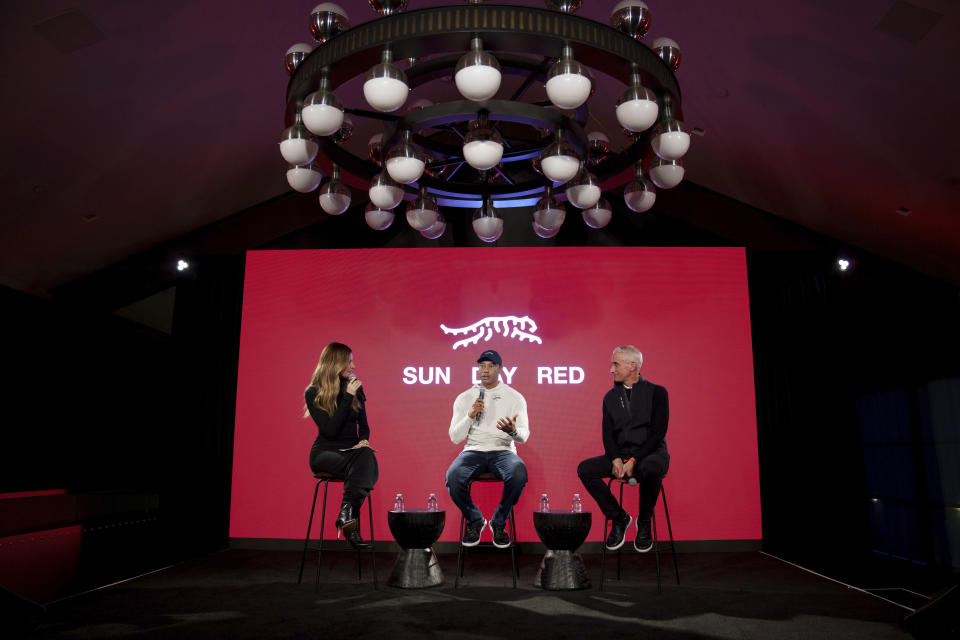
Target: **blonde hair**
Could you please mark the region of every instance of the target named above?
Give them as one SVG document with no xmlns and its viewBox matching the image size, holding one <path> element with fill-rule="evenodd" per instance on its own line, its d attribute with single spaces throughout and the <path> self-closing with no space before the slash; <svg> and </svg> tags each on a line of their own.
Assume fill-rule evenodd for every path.
<svg viewBox="0 0 960 640">
<path fill-rule="evenodd" d="M 330 342 L 322 351 L 319 360 L 307 389 L 316 388 L 316 395 L 313 401 L 314 406 L 324 411 L 332 416 L 337 406 L 337 400 L 341 387 L 340 373 L 345 369 L 352 359 L 352 351 L 347 345 L 336 342 Z M 351 405 L 354 410 L 359 410 L 358 399 L 354 397 Z M 305 417 L 309 417 L 309 411 L 305 411 Z"/>
</svg>

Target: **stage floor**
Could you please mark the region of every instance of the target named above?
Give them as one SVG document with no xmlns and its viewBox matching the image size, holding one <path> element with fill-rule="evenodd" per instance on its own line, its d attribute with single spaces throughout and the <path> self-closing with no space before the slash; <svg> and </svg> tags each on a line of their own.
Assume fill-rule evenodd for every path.
<svg viewBox="0 0 960 640">
<path fill-rule="evenodd" d="M 369 577 L 369 554 L 364 554 L 364 582 L 356 583 L 356 554 L 349 552 L 325 552 L 319 591 L 314 592 L 315 553 L 310 556 L 302 585 L 296 583 L 300 552 L 233 549 L 170 567 L 106 588 L 52 603 L 31 638 L 390 638 L 582 638 L 605 637 L 706 638 L 867 638 L 874 640 L 912 637 L 900 623 L 907 611 L 875 597 L 815 575 L 761 553 L 688 553 L 679 555 L 681 585 L 676 584 L 669 555 L 663 556 L 663 594 L 657 594 L 653 554 L 641 556 L 631 550 L 623 555 L 623 581 L 608 580 L 605 591 L 599 591 L 600 555 L 583 556 L 593 588 L 575 592 L 546 592 L 532 586 L 540 558 L 529 553 L 522 556 L 517 590 L 511 587 L 509 552 L 481 550 L 470 554 L 459 590 L 453 587 L 456 554 L 439 556 L 447 583 L 432 589 L 409 591 L 384 586 L 396 554 L 379 553 L 377 559 L 380 588 L 375 592 Z M 607 578 L 615 577 L 615 561 L 608 557 Z"/>
</svg>

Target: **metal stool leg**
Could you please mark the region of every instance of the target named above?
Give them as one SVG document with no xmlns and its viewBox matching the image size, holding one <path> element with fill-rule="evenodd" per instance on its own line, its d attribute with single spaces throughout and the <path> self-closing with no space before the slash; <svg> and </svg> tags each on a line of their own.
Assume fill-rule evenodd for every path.
<svg viewBox="0 0 960 640">
<path fill-rule="evenodd" d="M 657 579 L 658 593 L 662 593 L 661 571 L 660 560 L 660 555 L 658 545 L 658 540 L 656 520 L 655 513 L 651 517 L 651 522 L 653 537 L 653 546 L 655 557 L 656 573 Z"/>
<path fill-rule="evenodd" d="M 607 526 L 610 520 L 606 518 L 604 520 L 604 528 L 603 537 L 601 543 L 601 573 L 600 590 L 604 591 L 605 570 L 606 548 L 606 540 L 608 535 Z"/>
<path fill-rule="evenodd" d="M 316 501 L 320 484 L 319 480 L 315 486 L 310 516 L 308 522 L 308 527 L 305 539 L 298 576 L 298 584 L 302 584 L 302 576 L 305 563 L 306 553 L 307 552 L 315 509 Z"/>
<path fill-rule="evenodd" d="M 621 548 L 617 549 L 617 580 L 620 581 L 621 579 L 622 553 L 622 545 Z M 619 504 L 622 511 L 623 497 L 623 484 L 621 481 L 619 492 Z M 623 537 L 626 538 L 626 531 Z"/>
<path fill-rule="evenodd" d="M 680 584 L 679 571 L 671 525 L 665 492 L 661 480 L 661 496 L 667 523 L 671 547 L 671 552 L 675 569 L 676 580 L 678 585 Z"/>
<path fill-rule="evenodd" d="M 464 549 L 462 540 L 465 533 L 465 517 L 461 514 L 459 533 L 458 552 L 457 569 L 455 581 L 455 588 L 459 587 L 459 579 L 463 576 L 464 564 Z"/>
<path fill-rule="evenodd" d="M 511 542 L 510 546 L 511 556 L 511 573 L 513 585 L 513 589 L 517 587 L 517 579 L 519 576 L 519 570 L 515 551 L 516 547 L 516 534 L 513 507 L 511 507 L 508 517 L 508 521 L 511 531 Z"/>
<path fill-rule="evenodd" d="M 327 496 L 329 485 L 329 480 L 321 480 L 324 484 L 324 489 L 321 513 L 321 527 L 318 551 L 318 555 L 317 568 L 315 582 L 315 592 L 319 591 L 320 572 L 321 568 L 322 550 L 324 535 L 326 512 Z"/>
<path fill-rule="evenodd" d="M 376 557 L 375 540 L 373 520 L 372 503 L 372 496 L 368 496 L 367 500 L 368 502 L 368 510 L 370 525 L 370 549 L 372 557 L 374 588 L 376 591 L 378 588 L 376 565 Z"/>
</svg>

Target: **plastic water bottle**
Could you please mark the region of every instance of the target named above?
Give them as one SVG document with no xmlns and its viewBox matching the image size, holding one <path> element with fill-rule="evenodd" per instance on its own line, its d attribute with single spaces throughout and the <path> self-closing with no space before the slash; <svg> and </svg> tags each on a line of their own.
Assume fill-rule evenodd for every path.
<svg viewBox="0 0 960 640">
<path fill-rule="evenodd" d="M 582 501 L 580 496 L 578 493 L 574 493 L 572 501 L 571 510 L 575 513 L 582 513 Z"/>
<path fill-rule="evenodd" d="M 438 511 L 438 499 L 435 493 L 430 493 L 427 502 L 427 510 L 433 512 Z"/>
<path fill-rule="evenodd" d="M 547 493 L 542 493 L 540 500 L 540 511 L 545 512 L 549 511 L 549 501 Z"/>
<path fill-rule="evenodd" d="M 395 498 L 394 511 L 399 512 L 404 512 L 404 499 L 401 493 L 398 493 Z"/>
</svg>

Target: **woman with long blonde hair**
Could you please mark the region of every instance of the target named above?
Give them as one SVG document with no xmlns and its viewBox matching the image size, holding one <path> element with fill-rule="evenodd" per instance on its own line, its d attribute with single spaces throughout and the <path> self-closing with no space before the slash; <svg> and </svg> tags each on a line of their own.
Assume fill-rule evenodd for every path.
<svg viewBox="0 0 960 640">
<path fill-rule="evenodd" d="M 328 472 L 344 480 L 344 492 L 336 526 L 356 549 L 369 546 L 362 539 L 357 527 L 357 521 L 363 501 L 369 494 L 378 478 L 378 466 L 374 451 L 369 445 L 370 430 L 365 409 L 366 400 L 361 381 L 353 374 L 354 362 L 351 349 L 342 343 L 331 342 L 323 349 L 309 385 L 305 390 L 306 416 L 311 417 L 317 425 L 318 435 L 310 451 L 309 464 L 314 472 Z"/>
</svg>

